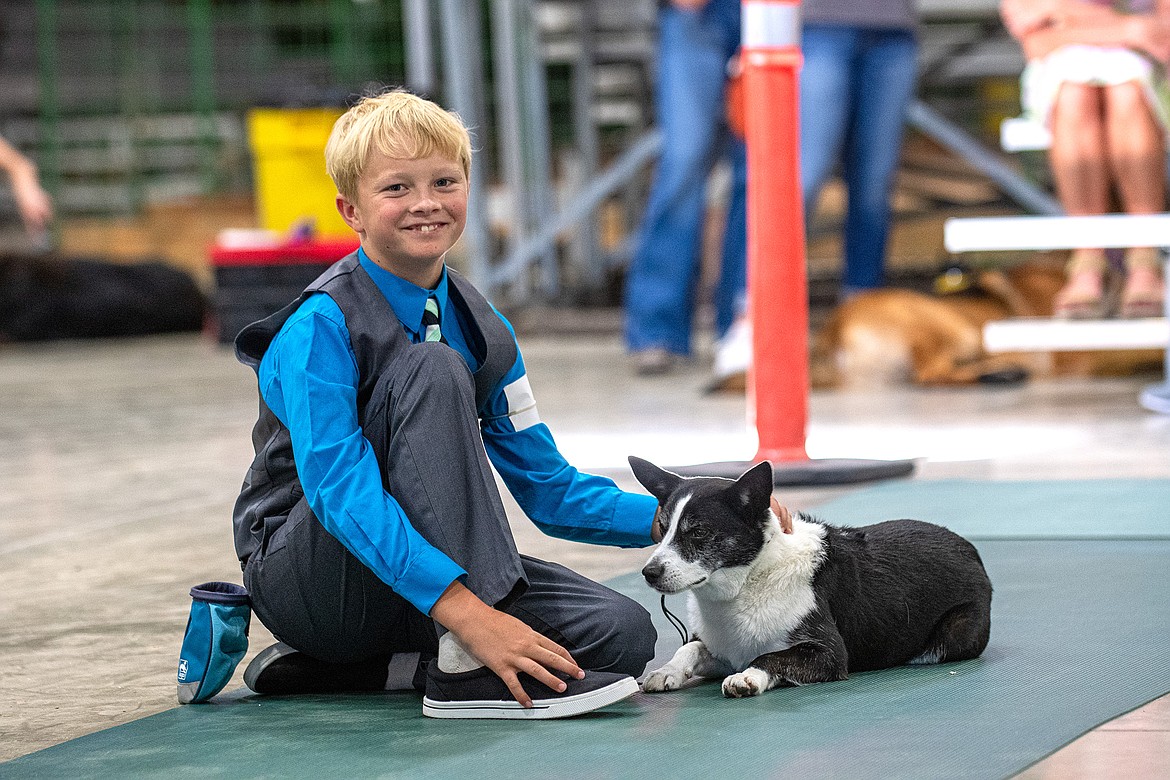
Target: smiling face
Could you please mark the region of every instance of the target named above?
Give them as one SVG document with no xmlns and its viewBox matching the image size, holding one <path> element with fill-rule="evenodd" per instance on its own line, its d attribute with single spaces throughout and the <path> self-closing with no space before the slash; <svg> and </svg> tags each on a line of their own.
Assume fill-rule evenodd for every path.
<svg viewBox="0 0 1170 780">
<path fill-rule="evenodd" d="M 359 235 L 363 249 L 373 262 L 388 271 L 421 287 L 432 288 L 439 282 L 445 253 L 455 244 L 465 228 L 469 183 L 460 162 L 437 154 L 411 160 L 392 157 L 372 148 L 357 183 L 356 197 L 337 196 L 337 207 L 344 220 Z"/>
</svg>

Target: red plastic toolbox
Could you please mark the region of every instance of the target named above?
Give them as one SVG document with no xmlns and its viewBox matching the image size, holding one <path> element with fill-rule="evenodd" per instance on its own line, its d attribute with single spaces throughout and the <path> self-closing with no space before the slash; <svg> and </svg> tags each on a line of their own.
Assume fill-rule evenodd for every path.
<svg viewBox="0 0 1170 780">
<path fill-rule="evenodd" d="M 359 240 L 355 237 L 344 239 L 304 240 L 284 243 L 246 246 L 213 246 L 209 252 L 216 285 L 215 300 L 219 341 L 230 343 L 243 327 L 272 314 L 295 299 L 303 289 L 332 264 L 358 248 Z"/>
</svg>

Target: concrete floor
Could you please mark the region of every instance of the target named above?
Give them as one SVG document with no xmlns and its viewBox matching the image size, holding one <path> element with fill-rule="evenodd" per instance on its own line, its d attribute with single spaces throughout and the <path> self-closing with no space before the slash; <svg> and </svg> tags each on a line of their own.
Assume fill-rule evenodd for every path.
<svg viewBox="0 0 1170 780">
<path fill-rule="evenodd" d="M 175 666 L 192 584 L 213 579 L 240 581 L 230 534 L 230 508 L 251 455 L 249 434 L 256 410 L 254 379 L 223 347 L 194 336 L 0 349 L 0 567 L 6 575 L 0 602 L 0 761 L 175 706 Z M 915 480 L 957 477 L 996 479 L 1135 477 L 1170 478 L 1170 418 L 1147 413 L 1135 401 L 1141 387 L 1159 377 L 1037 383 L 1014 389 L 897 390 L 862 394 L 820 393 L 811 397 L 808 448 L 813 457 L 921 458 Z M 746 458 L 755 452 L 742 397 L 703 395 L 707 364 L 703 359 L 668 380 L 632 377 L 615 336 L 595 335 L 521 340 L 541 414 L 569 459 L 582 469 L 611 471 L 625 488 L 636 489 L 623 463 L 629 453 L 667 465 Z M 1025 773 L 1026 778 L 1170 777 L 1170 698 L 1164 698 L 1097 729 Z M 520 549 L 603 579 L 641 568 L 647 552 L 588 547 L 543 537 L 509 504 Z M 783 490 L 779 497 L 791 507 L 809 508 L 858 487 Z M 253 622 L 250 656 L 272 641 L 262 626 Z"/>
</svg>

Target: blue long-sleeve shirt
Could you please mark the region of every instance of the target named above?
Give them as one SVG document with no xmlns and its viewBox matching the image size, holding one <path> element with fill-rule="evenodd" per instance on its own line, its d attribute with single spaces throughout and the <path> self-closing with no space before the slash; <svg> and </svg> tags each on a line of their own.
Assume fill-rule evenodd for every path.
<svg viewBox="0 0 1170 780">
<path fill-rule="evenodd" d="M 310 506 L 324 527 L 391 588 L 426 615 L 448 586 L 467 572 L 426 541 L 413 527 L 398 502 L 382 488 L 381 467 L 361 429 L 357 409 L 358 369 L 342 311 L 328 295 L 319 294 L 308 298 L 286 322 L 265 353 L 258 370 L 260 391 L 268 407 L 290 431 L 297 471 Z M 524 512 L 546 534 L 576 541 L 634 547 L 651 545 L 650 528 L 657 503 L 653 497 L 622 492 L 611 480 L 578 472 L 560 455 L 548 427 L 540 421 L 518 348 L 515 363 L 489 395 L 481 422 L 482 439 L 489 458 Z M 422 342 L 422 317 L 426 299 L 432 293 L 379 268 L 359 249 L 359 261 L 386 297 L 411 342 Z M 446 269 L 435 289 L 445 341 L 463 357 L 473 371 L 478 368 L 459 310 L 449 304 Z M 512 325 L 497 312 L 514 337 Z"/>
</svg>

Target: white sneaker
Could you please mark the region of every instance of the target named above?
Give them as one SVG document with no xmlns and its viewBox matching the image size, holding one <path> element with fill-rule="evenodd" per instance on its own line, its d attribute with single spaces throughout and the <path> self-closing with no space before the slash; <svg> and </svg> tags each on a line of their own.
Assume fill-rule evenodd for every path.
<svg viewBox="0 0 1170 780">
<path fill-rule="evenodd" d="M 750 320 L 745 316 L 736 319 L 728 330 L 716 345 L 711 389 L 718 390 L 743 389 L 746 385 L 746 375 L 752 361 L 752 329 Z"/>
</svg>

